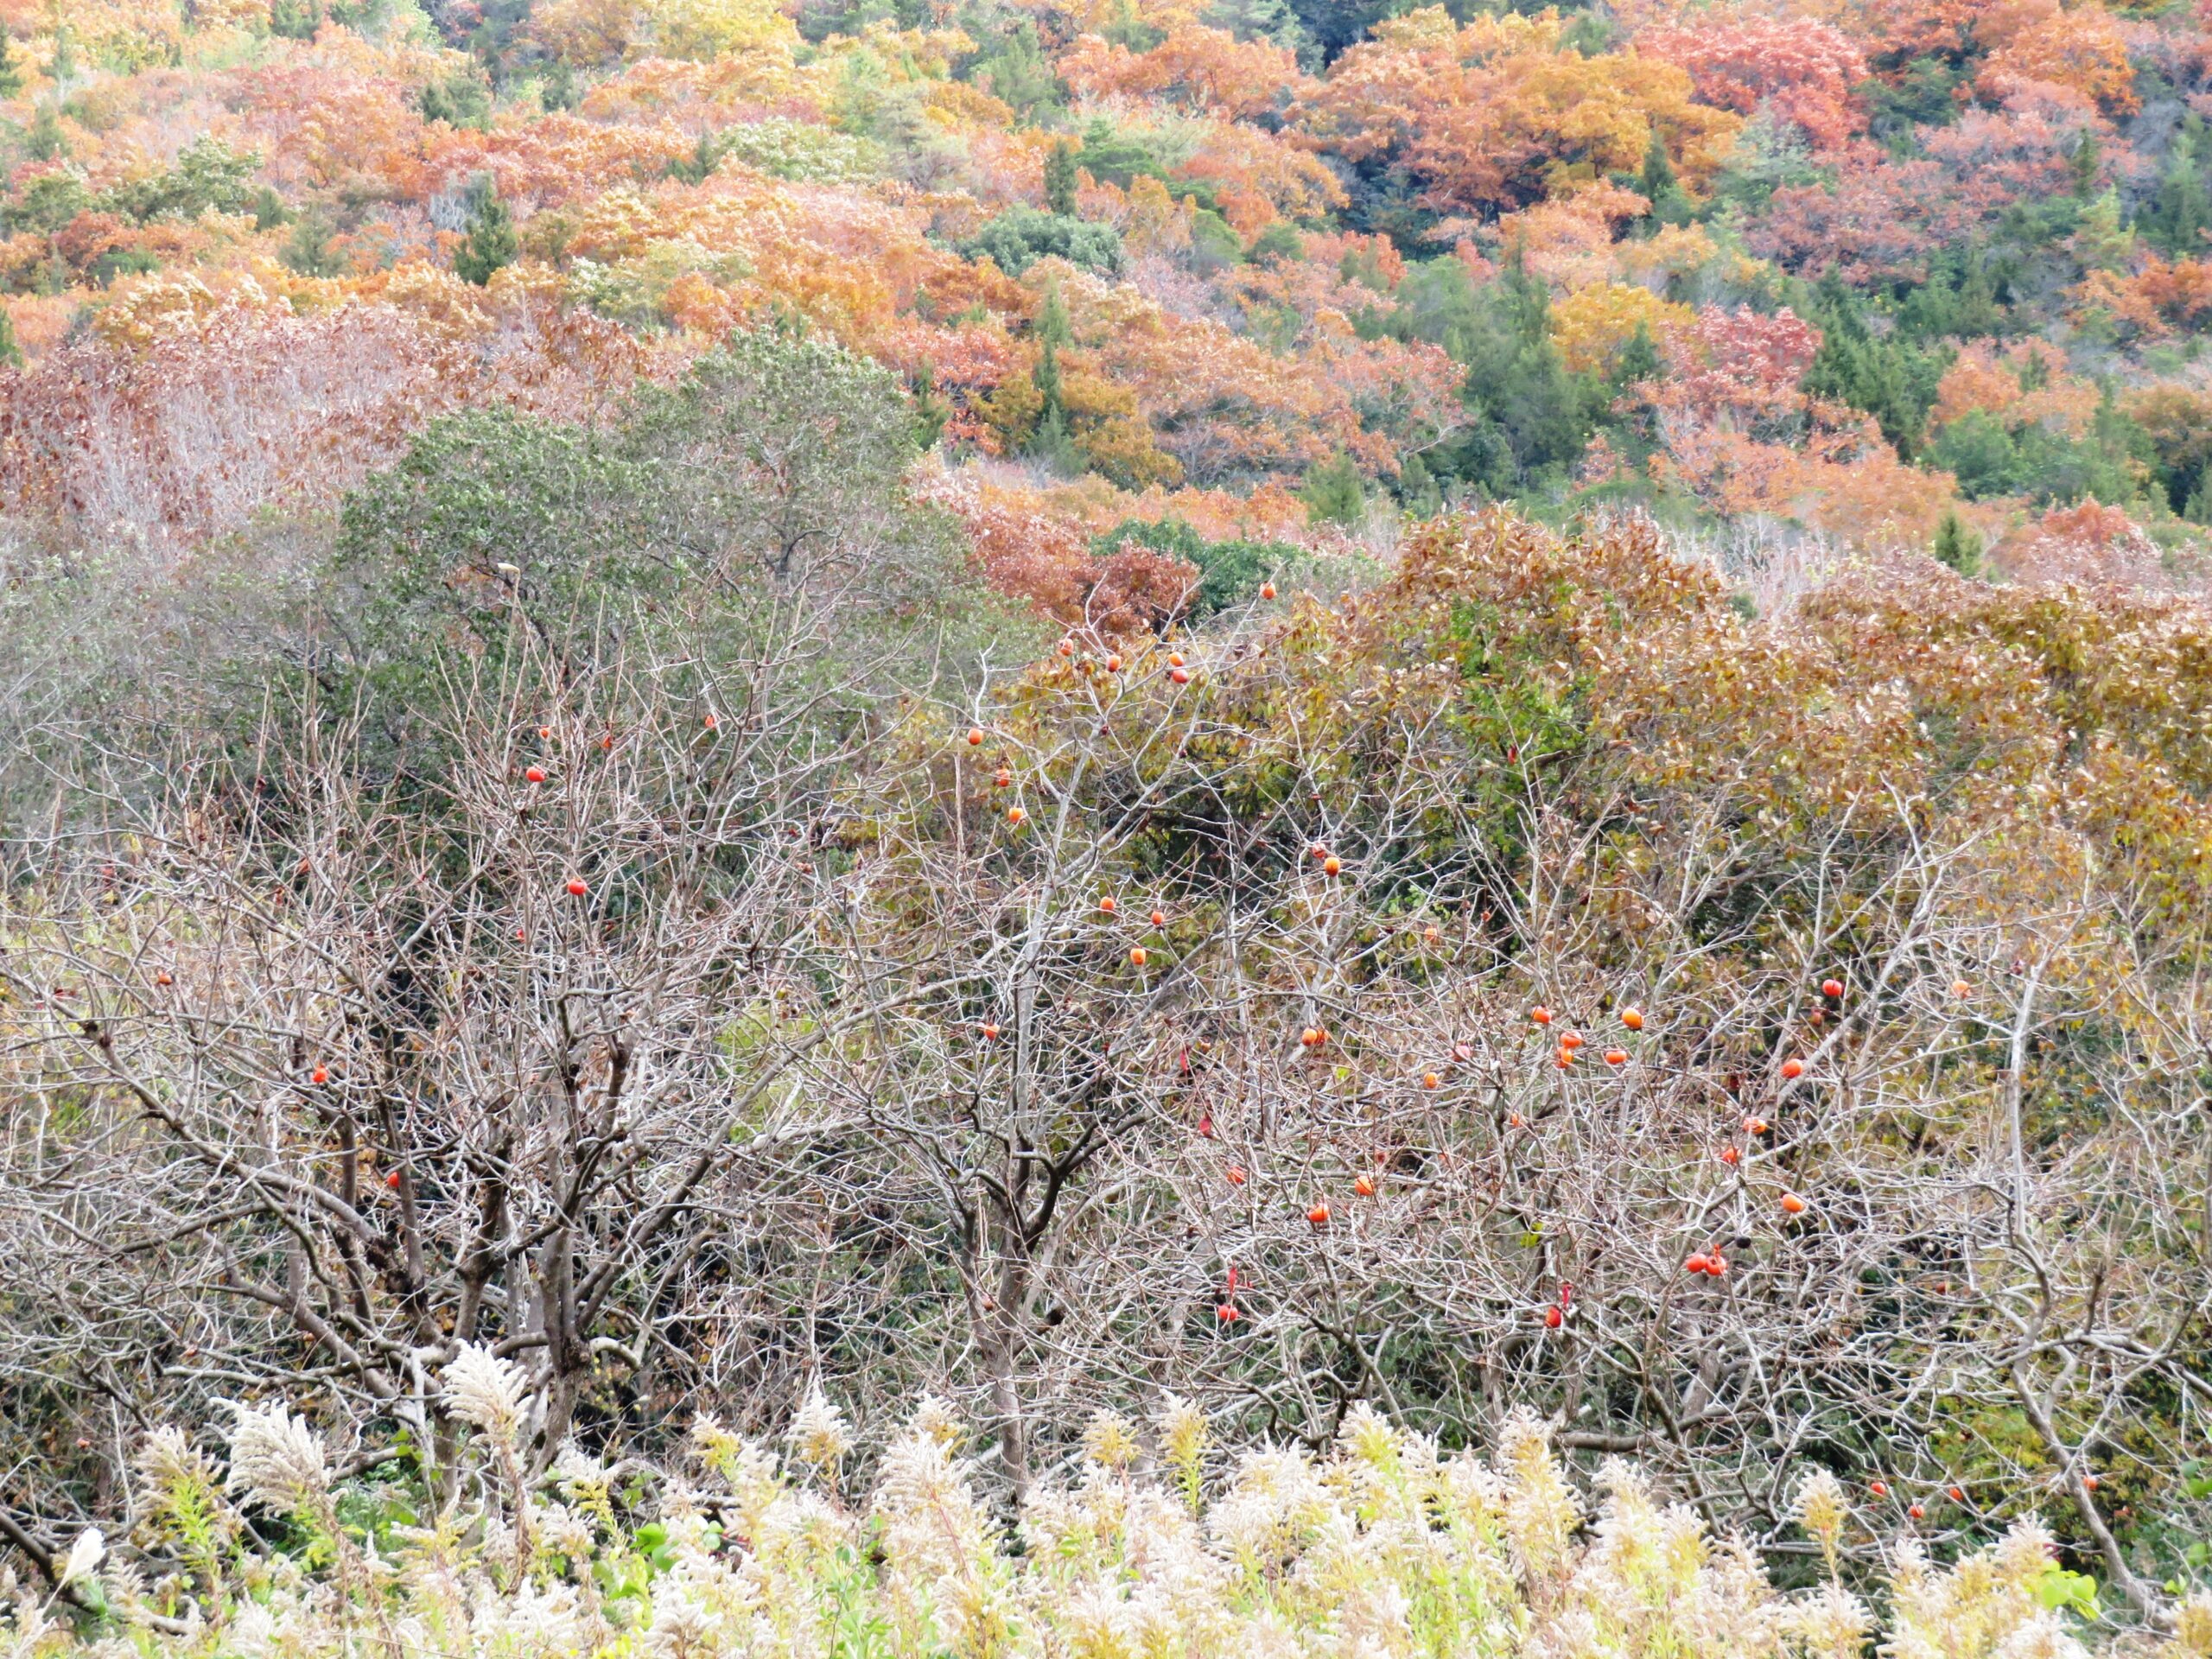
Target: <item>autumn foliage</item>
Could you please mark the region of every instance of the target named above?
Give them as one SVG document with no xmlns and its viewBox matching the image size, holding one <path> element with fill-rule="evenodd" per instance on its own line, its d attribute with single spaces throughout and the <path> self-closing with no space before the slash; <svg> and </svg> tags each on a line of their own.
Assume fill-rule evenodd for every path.
<svg viewBox="0 0 2212 1659">
<path fill-rule="evenodd" d="M 2198 1659 L 2212 1518 L 2203 969 L 2211 910 L 2212 8 L 2063 0 L 1636 0 L 1535 7 L 1302 0 L 0 0 L 0 1629 L 22 1652 L 712 1654 L 1629 1653 L 1858 1659 L 1877 1624 L 1899 1658 L 2061 1656 L 2093 1639 Z M 1605 1488 L 1605 1519 L 1534 1563 L 1526 1504 Z M 798 1410 L 790 1459 L 748 1445 Z"/>
</svg>

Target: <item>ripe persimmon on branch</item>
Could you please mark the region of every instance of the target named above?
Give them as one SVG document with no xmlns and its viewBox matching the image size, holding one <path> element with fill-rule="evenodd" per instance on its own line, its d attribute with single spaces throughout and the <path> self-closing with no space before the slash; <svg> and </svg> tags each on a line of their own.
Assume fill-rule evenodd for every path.
<svg viewBox="0 0 2212 1659">
<path fill-rule="evenodd" d="M 2112 806 L 2079 795 L 2047 819 L 2048 764 L 2012 734 L 1939 735 L 1955 685 L 1901 678 L 1871 696 L 1854 687 L 1838 617 L 1826 639 L 1746 629 L 1704 578 L 1667 566 L 1645 536 L 1571 547 L 1495 519 L 1434 533 L 1381 592 L 1217 636 L 1191 652 L 1070 646 L 1029 677 L 988 728 L 947 721 L 916 741 L 929 798 L 870 806 L 868 848 L 894 859 L 893 906 L 930 919 L 928 959 L 974 962 L 996 977 L 992 1001 L 944 1007 L 940 1030 L 914 1032 L 892 1132 L 941 1173 L 968 1251 L 972 1341 L 995 1380 L 981 1414 L 1033 1440 L 1047 1400 L 1173 1387 L 1248 1422 L 1325 1440 L 1351 1402 L 1372 1398 L 1446 1433 L 1475 1433 L 1532 1400 L 1559 1414 L 1562 1444 L 1651 1457 L 1707 1507 L 1792 1551 L 1776 1469 L 1810 1454 L 1852 1477 L 1872 1509 L 1958 1532 L 2070 1469 L 2115 1459 L 2146 1478 L 2191 1442 L 2201 1389 L 2186 1347 L 2204 1327 L 2202 1090 L 2160 1057 L 2183 1052 L 2199 930 L 2153 882 L 2116 893 L 2081 880 Z M 2110 1427 L 2153 1376 L 2183 1401 L 2159 1452 L 2126 1450 Z M 2019 1034 L 2015 1013 L 2042 954 L 2063 957 L 2066 988 Z M 2189 753 L 2118 722 L 2141 768 L 2190 771 Z M 2011 624 L 2002 601 L 1953 622 L 1995 645 Z M 2101 1554 L 2099 1488 L 2062 1485 Z M 1115 1201 L 1066 1217 L 1063 1186 L 1079 1177 Z M 1030 1212 L 1004 1205 L 1008 1170 L 1047 1196 Z M 2170 619 L 2107 614 L 2100 623 L 2155 638 Z M 2131 1599 L 2155 1599 L 2122 1560 L 2105 1567 Z M 1917 597 L 1935 612 L 1968 595 L 1954 583 Z M 2026 1444 L 2002 1425 L 2047 1422 Z"/>
<path fill-rule="evenodd" d="M 84 779 L 77 819 L 23 861 L 35 874 L 8 940 L 13 1084 L 32 1109 L 10 1117 L 7 1157 L 11 1419 L 75 1421 L 79 1456 L 54 1459 L 39 1505 L 83 1503 L 120 1435 L 153 1408 L 308 1380 L 323 1410 L 378 1434 L 404 1429 L 413 1456 L 438 1467 L 447 1425 L 425 1378 L 459 1343 L 486 1342 L 526 1366 L 538 1411 L 525 1450 L 540 1467 L 577 1421 L 664 1413 L 671 1366 L 691 1388 L 705 1296 L 762 1237 L 807 1232 L 798 1156 L 836 1131 L 791 1085 L 798 1057 L 841 1042 L 863 1014 L 821 961 L 822 849 L 834 788 L 869 741 L 879 702 L 958 634 L 973 604 L 938 520 L 905 504 L 899 480 L 905 408 L 887 378 L 818 345 L 764 339 L 704 361 L 680 388 L 643 395 L 614 437 L 503 419 L 441 428 L 352 502 L 320 620 L 265 666 L 263 717 L 175 734 L 162 790 L 135 794 Z"/>
<path fill-rule="evenodd" d="M 6 1213 L 19 1374 L 104 1392 L 120 1443 L 134 1414 L 306 1376 L 330 1420 L 442 1471 L 454 1431 L 429 1377 L 467 1342 L 514 1362 L 535 1400 L 524 1456 L 542 1469 L 564 1440 L 649 1451 L 702 1409 L 762 1418 L 824 1378 L 862 1412 L 927 1389 L 969 1410 L 1008 1497 L 1047 1482 L 1089 1411 L 1197 1401 L 1225 1433 L 1328 1442 L 1367 1404 L 1450 1441 L 1485 1440 L 1531 1408 L 1569 1453 L 1629 1452 L 1790 1570 L 1811 1569 L 1784 1471 L 1825 1465 L 1863 1509 L 1847 1555 L 1896 1526 L 1960 1540 L 2038 1502 L 2071 1504 L 2070 1539 L 2145 1613 L 2161 1606 L 2110 1522 L 2191 1454 L 2207 1393 L 2202 874 L 2155 846 L 2202 825 L 2206 754 L 2164 709 L 2061 674 L 2082 632 L 2113 663 L 2174 651 L 2189 616 L 2112 597 L 2034 602 L 1920 569 L 1821 589 L 1784 623 L 1751 623 L 1633 524 L 1574 541 L 1497 514 L 1438 523 L 1365 593 L 1262 601 L 1179 639 L 1069 638 L 1035 663 L 864 702 L 865 664 L 824 677 L 809 625 L 737 637 L 808 644 L 720 669 L 645 623 L 570 651 L 530 622 L 444 670 L 430 772 L 378 774 L 347 718 L 309 718 L 240 765 L 182 772 L 172 804 L 36 887 L 10 924 L 11 1060 L 36 1122 L 11 1128 Z M 47 1513 L 95 1505 L 91 1446 L 39 1496 Z M 790 612 L 832 621 L 853 590 L 799 586 Z"/>
<path fill-rule="evenodd" d="M 21 1268 L 41 1274 L 57 1352 L 83 1340 L 115 1345 L 168 1391 L 306 1376 L 353 1415 L 392 1418 L 433 1455 L 438 1424 L 421 1381 L 457 1343 L 486 1340 L 524 1362 L 542 1403 L 535 1453 L 558 1446 L 587 1391 L 652 1373 L 665 1301 L 710 1243 L 699 1209 L 736 1185 L 770 1185 L 794 1144 L 826 1129 L 780 1086 L 799 1055 L 852 1022 L 849 1008 L 812 1016 L 810 766 L 768 760 L 784 736 L 776 720 L 677 722 L 661 689 L 616 665 L 594 687 L 605 694 L 545 713 L 543 676 L 472 691 L 435 802 L 422 811 L 349 771 L 344 726 L 238 790 L 214 775 L 141 828 L 127 851 L 19 936 L 10 963 L 25 1088 L 76 1103 L 70 1162 L 35 1183 Z"/>
</svg>

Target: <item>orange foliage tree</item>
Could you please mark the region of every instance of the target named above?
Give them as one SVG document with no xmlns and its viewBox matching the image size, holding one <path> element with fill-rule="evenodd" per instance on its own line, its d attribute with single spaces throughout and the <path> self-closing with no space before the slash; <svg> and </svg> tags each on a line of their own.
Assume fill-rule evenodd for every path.
<svg viewBox="0 0 2212 1659">
<path fill-rule="evenodd" d="M 2127 40 L 2119 22 L 2100 5 L 2086 5 L 2055 12 L 2019 33 L 1986 59 L 1976 81 L 1977 89 L 1993 98 L 2001 98 L 2019 83 L 2044 83 L 2061 87 L 2088 100 L 2109 115 L 2131 114 L 2140 106 L 2133 90 L 2134 73 L 2128 58 Z"/>
<path fill-rule="evenodd" d="M 1307 84 L 1293 53 L 1264 39 L 1243 41 L 1221 29 L 1186 24 L 1173 30 L 1156 46 L 1139 54 L 1094 35 L 1084 35 L 1057 63 L 1062 77 L 1084 97 L 1135 96 L 1155 99 L 1193 111 L 1234 120 L 1249 119 L 1277 110 Z"/>
<path fill-rule="evenodd" d="M 1650 411 L 1662 446 L 1650 462 L 1654 475 L 1728 515 L 1763 513 L 1786 517 L 1873 545 L 1924 543 L 1954 495 L 1949 475 L 1907 467 L 1871 420 L 1853 410 L 1811 397 L 1800 386 L 1821 345 L 1821 333 L 1785 308 L 1770 316 L 1712 308 L 1672 335 L 1668 375 L 1636 391 Z"/>
<path fill-rule="evenodd" d="M 1764 102 L 1781 117 L 1798 125 L 1820 149 L 1836 148 L 1866 124 L 1857 91 L 1869 74 L 1865 55 L 1858 46 L 1834 27 L 1808 16 L 1786 18 L 1706 11 L 1686 22 L 1644 29 L 1635 38 L 1638 52 L 1675 64 L 1689 72 L 1700 100 L 1748 116 Z"/>
<path fill-rule="evenodd" d="M 1585 55 L 1565 44 L 1559 15 L 1481 16 L 1461 28 L 1440 8 L 1430 7 L 1376 26 L 1370 40 L 1344 53 L 1320 86 L 1301 101 L 1300 119 L 1313 137 L 1354 160 L 1386 158 L 1400 162 L 1427 185 L 1427 202 L 1446 212 L 1527 202 L 1564 183 L 1640 168 L 1655 131 L 1688 176 L 1701 179 L 1716 164 L 1739 119 L 1695 101 L 1690 76 L 1672 65 L 1630 53 Z"/>
</svg>

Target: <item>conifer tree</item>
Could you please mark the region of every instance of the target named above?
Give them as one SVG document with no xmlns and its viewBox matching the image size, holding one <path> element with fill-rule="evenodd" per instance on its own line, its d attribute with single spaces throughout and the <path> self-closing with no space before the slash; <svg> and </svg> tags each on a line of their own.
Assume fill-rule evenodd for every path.
<svg viewBox="0 0 2212 1659">
<path fill-rule="evenodd" d="M 1032 452 L 1065 468 L 1071 468 L 1076 461 L 1065 401 L 1062 373 L 1058 361 L 1058 351 L 1072 340 L 1071 324 L 1057 281 L 1048 287 L 1042 308 L 1033 328 L 1041 353 L 1032 378 L 1040 401 Z"/>
<path fill-rule="evenodd" d="M 454 273 L 478 287 L 486 285 L 493 273 L 513 263 L 518 252 L 518 242 L 509 210 L 489 188 L 481 192 L 463 245 L 454 257 Z"/>
<path fill-rule="evenodd" d="M 1313 521 L 1357 526 L 1364 517 L 1366 504 L 1364 490 L 1357 466 L 1347 454 L 1342 453 L 1309 470 L 1300 494 Z"/>
<path fill-rule="evenodd" d="M 1075 145 L 1065 140 L 1054 143 L 1045 162 L 1044 181 L 1047 208 L 1053 214 L 1072 217 L 1077 213 L 1077 181 Z"/>
<path fill-rule="evenodd" d="M 1979 579 L 1987 574 L 1980 537 L 1954 512 L 1947 512 L 1940 523 L 1932 549 L 1934 558 L 1964 576 Z"/>
</svg>

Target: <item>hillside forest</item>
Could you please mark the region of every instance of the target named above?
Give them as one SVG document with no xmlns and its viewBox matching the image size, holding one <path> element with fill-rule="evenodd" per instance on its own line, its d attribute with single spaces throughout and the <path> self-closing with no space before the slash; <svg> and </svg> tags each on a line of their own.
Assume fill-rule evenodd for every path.
<svg viewBox="0 0 2212 1659">
<path fill-rule="evenodd" d="M 234 1659 L 1483 1656 L 1501 1659 L 2212 1659 L 2212 78 L 2207 0 L 0 0 L 0 1654 Z"/>
</svg>

